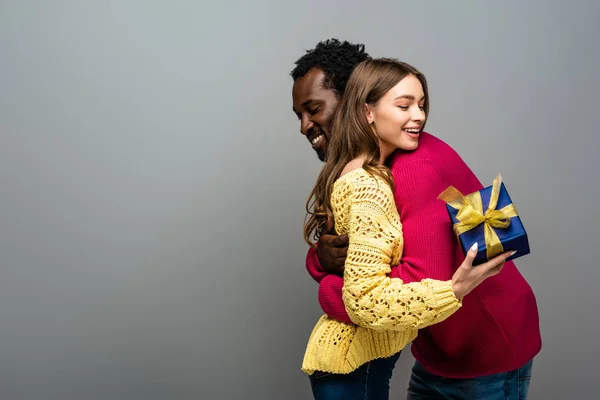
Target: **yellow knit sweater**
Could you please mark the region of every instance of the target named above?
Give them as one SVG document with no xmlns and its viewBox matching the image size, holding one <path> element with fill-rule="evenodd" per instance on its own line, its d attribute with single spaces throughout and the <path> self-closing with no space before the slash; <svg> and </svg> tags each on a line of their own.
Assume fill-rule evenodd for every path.
<svg viewBox="0 0 600 400">
<path fill-rule="evenodd" d="M 392 265 L 397 265 L 401 259 L 403 242 L 400 220 L 391 188 L 384 180 L 358 168 L 340 177 L 335 183 L 332 192 L 331 203 L 337 234 L 349 234 L 349 245 L 344 274 L 343 298 L 349 317 L 355 324 L 341 322 L 324 315 L 319 319 L 310 336 L 301 369 L 308 374 L 318 371 L 337 373 L 349 373 L 368 361 L 391 356 L 401 350 L 416 337 L 418 329 L 443 321 L 460 308 L 461 302 L 455 297 L 450 281 L 441 281 L 426 279 L 420 282 L 404 284 L 401 279 L 387 277 Z"/>
</svg>

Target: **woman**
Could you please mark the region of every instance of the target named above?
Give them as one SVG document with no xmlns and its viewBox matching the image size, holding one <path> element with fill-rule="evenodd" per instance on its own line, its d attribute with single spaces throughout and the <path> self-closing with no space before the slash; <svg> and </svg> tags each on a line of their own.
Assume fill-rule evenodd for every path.
<svg viewBox="0 0 600 400">
<path fill-rule="evenodd" d="M 311 238 L 317 239 L 326 226 L 328 218 L 333 218 L 338 235 L 349 235 L 349 246 L 344 272 L 343 300 L 353 324 L 341 322 L 324 315 L 318 321 L 310 337 L 302 367 L 310 376 L 315 399 L 388 398 L 390 375 L 399 352 L 416 337 L 418 329 L 443 321 L 460 308 L 462 299 L 485 279 L 499 273 L 504 261 L 511 253 L 507 252 L 473 269 L 472 263 L 478 244 L 473 246 L 450 281 L 425 280 L 405 285 L 400 279 L 387 277 L 392 265 L 398 264 L 402 254 L 402 237 L 401 224 L 392 193 L 393 183 L 389 170 L 383 162 L 395 149 L 414 150 L 418 145 L 418 137 L 425 124 L 428 108 L 427 84 L 424 76 L 410 65 L 389 59 L 372 59 L 359 64 L 351 75 L 335 116 L 326 163 L 307 202 L 308 217 L 304 230 L 305 239 L 312 246 Z M 376 370 L 369 370 L 371 361 L 382 359 Z"/>
</svg>

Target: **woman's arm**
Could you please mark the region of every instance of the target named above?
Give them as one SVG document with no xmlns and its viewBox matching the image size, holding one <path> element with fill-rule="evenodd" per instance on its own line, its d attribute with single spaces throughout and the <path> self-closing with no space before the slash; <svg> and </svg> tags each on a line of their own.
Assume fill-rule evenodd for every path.
<svg viewBox="0 0 600 400">
<path fill-rule="evenodd" d="M 399 226 L 390 223 L 390 219 L 399 219 L 391 190 L 382 180 L 374 178 L 367 180 L 360 180 L 353 189 L 353 196 L 347 217 L 349 241 L 348 255 L 346 260 L 342 296 L 348 316 L 355 324 L 372 329 L 385 330 L 419 329 L 442 321 L 460 308 L 461 303 L 454 294 L 451 281 L 441 281 L 429 279 L 406 284 L 400 278 L 391 278 L 387 276 L 391 269 L 393 246 L 402 245 L 394 242 L 396 236 L 402 235 Z"/>
</svg>

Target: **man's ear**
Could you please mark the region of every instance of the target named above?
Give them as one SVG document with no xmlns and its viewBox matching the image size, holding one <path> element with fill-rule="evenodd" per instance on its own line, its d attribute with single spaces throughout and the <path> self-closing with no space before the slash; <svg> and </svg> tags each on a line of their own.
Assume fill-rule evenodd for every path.
<svg viewBox="0 0 600 400">
<path fill-rule="evenodd" d="M 365 103 L 365 108 L 366 118 L 369 124 L 372 124 L 374 121 L 374 119 L 372 107 Z"/>
</svg>

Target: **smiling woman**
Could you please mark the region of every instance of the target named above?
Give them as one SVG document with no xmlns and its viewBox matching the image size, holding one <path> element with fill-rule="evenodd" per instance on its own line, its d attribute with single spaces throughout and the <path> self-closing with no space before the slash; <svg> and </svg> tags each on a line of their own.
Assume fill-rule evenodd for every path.
<svg viewBox="0 0 600 400">
<path fill-rule="evenodd" d="M 367 121 L 377 133 L 381 151 L 379 163 L 383 164 L 385 160 L 395 149 L 412 150 L 418 148 L 418 140 L 426 120 L 426 105 L 428 101 L 426 94 L 426 80 L 419 74 L 411 75 L 405 77 L 386 93 L 376 105 L 366 104 Z"/>
</svg>

